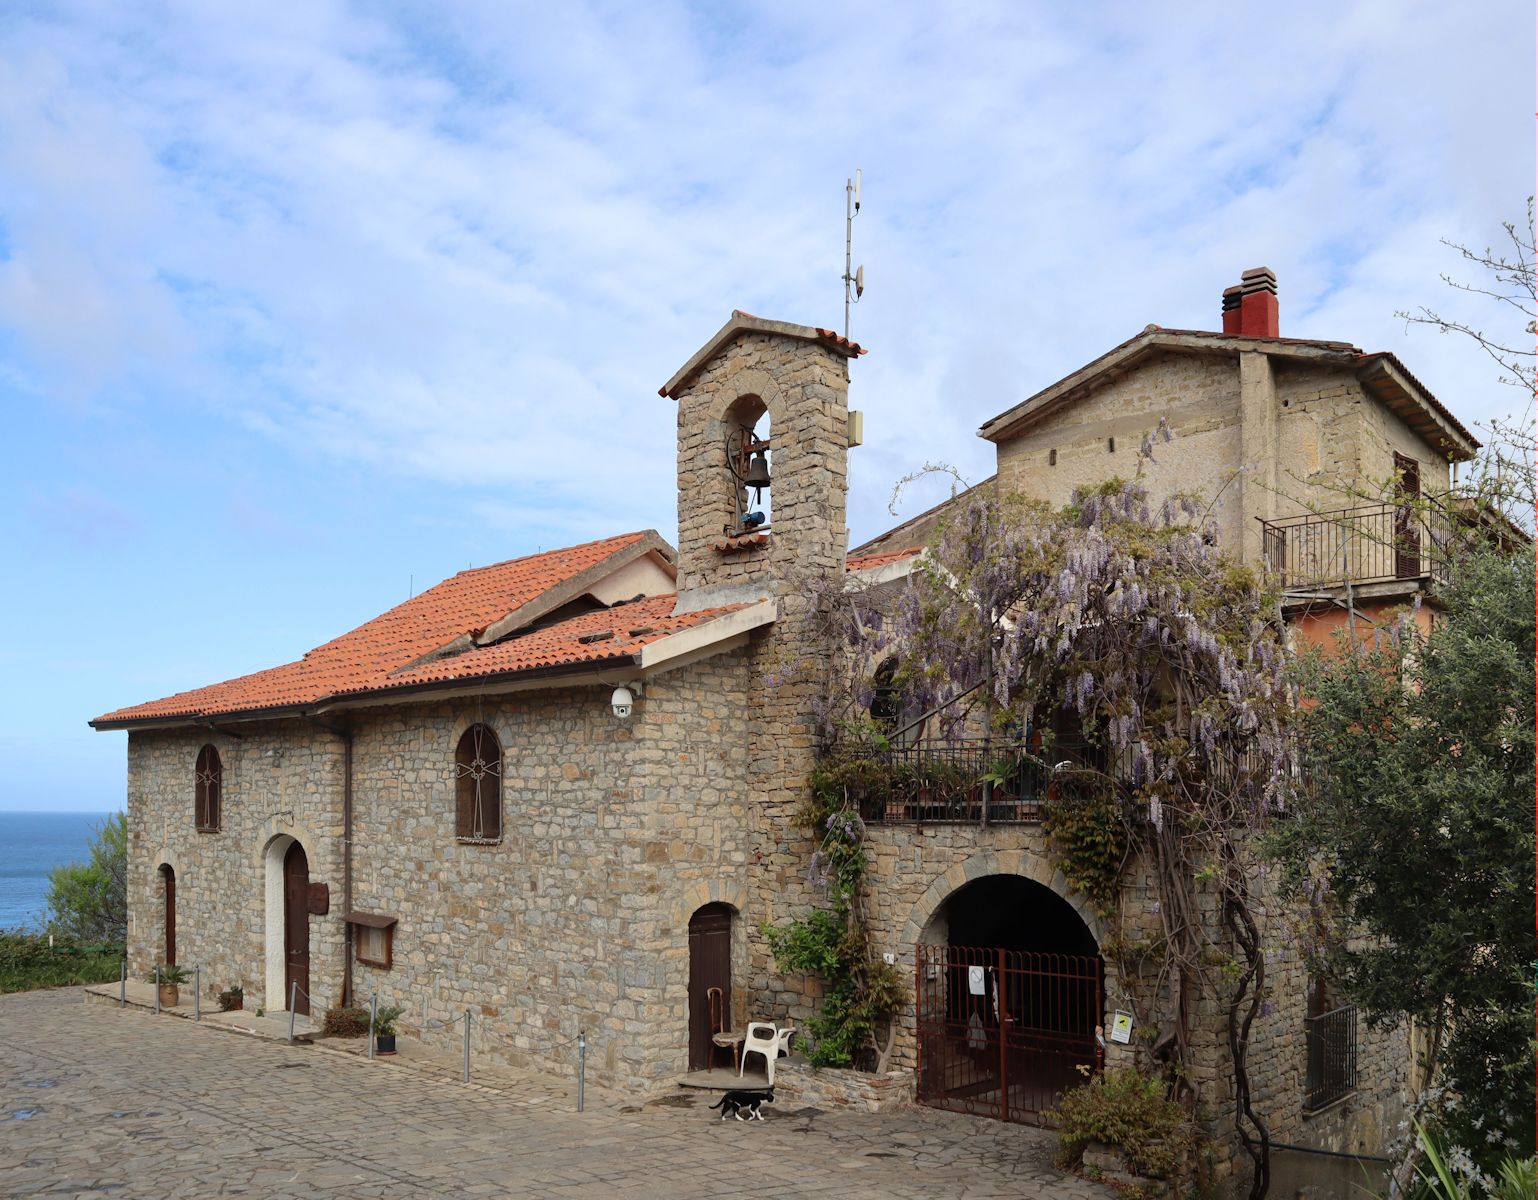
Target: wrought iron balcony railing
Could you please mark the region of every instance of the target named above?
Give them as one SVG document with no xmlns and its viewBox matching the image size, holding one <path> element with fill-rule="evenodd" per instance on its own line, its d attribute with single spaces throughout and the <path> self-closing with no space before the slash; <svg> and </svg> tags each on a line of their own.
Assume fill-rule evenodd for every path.
<svg viewBox="0 0 1538 1200">
<path fill-rule="evenodd" d="M 1347 1005 L 1305 1021 L 1306 1041 L 1306 1075 L 1303 1107 L 1305 1111 L 1313 1111 L 1333 1103 L 1354 1091 L 1357 1086 L 1357 1015 L 1355 1006 Z"/>
<path fill-rule="evenodd" d="M 1082 744 L 1053 746 L 1048 760 L 1040 748 L 1031 750 L 1011 742 L 962 739 L 941 741 L 925 740 L 862 754 L 858 767 L 845 774 L 852 794 L 858 802 L 861 818 L 868 823 L 979 824 L 985 819 L 990 823 L 1038 822 L 1053 790 L 1054 770 L 1099 766 L 1094 749 Z"/>
<path fill-rule="evenodd" d="M 1054 800 L 1081 795 L 1083 786 L 1094 778 L 1130 779 L 1131 761 L 1112 762 L 1104 749 L 1087 742 L 1056 740 L 1049 748 L 996 739 L 927 739 L 882 750 L 838 750 L 843 781 L 866 824 L 983 824 L 1001 824 L 1038 822 Z M 1266 785 L 1261 757 L 1252 751 L 1207 776 L 1205 785 L 1238 794 L 1241 789 L 1257 796 Z M 1287 793 L 1307 786 L 1294 757 L 1290 756 L 1283 788 L 1275 803 L 1284 811 Z"/>
<path fill-rule="evenodd" d="M 1414 506 L 1376 505 L 1263 522 L 1263 551 L 1268 566 L 1279 575 L 1285 591 L 1426 579 L 1444 582 L 1443 529 L 1426 512 Z"/>
</svg>

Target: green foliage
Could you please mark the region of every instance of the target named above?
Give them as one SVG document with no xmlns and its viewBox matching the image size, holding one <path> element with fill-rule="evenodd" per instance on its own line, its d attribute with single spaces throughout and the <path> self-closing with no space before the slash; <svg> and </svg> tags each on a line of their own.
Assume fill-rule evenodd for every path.
<svg viewBox="0 0 1538 1200">
<path fill-rule="evenodd" d="M 157 981 L 163 985 L 180 985 L 188 980 L 190 973 L 186 968 L 175 964 L 159 964 L 158 971 L 151 971 L 146 977 L 146 981 L 153 983 Z"/>
<path fill-rule="evenodd" d="M 1440 1114 L 1449 1138 L 1487 1165 L 1507 1150 L 1534 1152 L 1535 1064 L 1533 1029 L 1534 794 L 1535 578 L 1533 554 L 1529 551 L 1506 556 L 1484 551 L 1458 560 L 1431 633 L 1423 636 L 1412 622 L 1376 647 L 1309 659 L 1301 683 L 1313 702 L 1301 719 L 1305 766 L 1314 782 L 1272 840 L 1291 886 L 1310 900 L 1325 938 L 1310 950 L 1340 979 L 1344 992 L 1380 1024 L 1412 1017 L 1440 1041 L 1441 1078 L 1458 1102 Z"/>
<path fill-rule="evenodd" d="M 373 1025 L 373 1033 L 377 1036 L 393 1036 L 397 1033 L 396 1024 L 404 1014 L 405 1010 L 402 1006 L 389 1005 L 378 1008 L 374 1014 Z"/>
<path fill-rule="evenodd" d="M 1495 1166 L 1493 1176 L 1482 1172 L 1467 1153 L 1447 1144 L 1445 1137 L 1426 1127 L 1416 1124 L 1416 1136 L 1424 1156 L 1412 1200 L 1532 1200 L 1538 1193 L 1538 1160 L 1531 1156 L 1524 1159 L 1511 1155 L 1504 1156 Z"/>
<path fill-rule="evenodd" d="M 126 814 L 116 813 L 106 818 L 98 828 L 86 861 L 59 866 L 50 872 L 47 899 L 49 932 L 83 943 L 123 942 L 126 938 L 127 912 L 126 885 Z"/>
<path fill-rule="evenodd" d="M 1042 822 L 1057 864 L 1072 887 L 1086 897 L 1102 918 L 1114 915 L 1121 879 L 1128 856 L 1129 840 L 1116 789 L 1110 781 L 1080 781 L 1066 775 L 1055 785 L 1056 797 L 1044 807 Z"/>
<path fill-rule="evenodd" d="M 829 758 L 812 774 L 810 795 L 798 816 L 798 823 L 823 837 L 811 865 L 812 880 L 825 890 L 826 902 L 802 918 L 763 929 L 779 971 L 815 975 L 823 981 L 823 994 L 817 1011 L 808 1022 L 803 1042 L 814 1066 L 847 1067 L 856 1065 L 863 1052 L 876 1049 L 876 1031 L 907 1003 L 907 990 L 894 968 L 873 958 L 859 907 L 859 892 L 869 861 L 863 845 L 864 825 L 848 796 L 880 778 L 875 773 L 890 768 L 873 757 L 850 754 Z"/>
<path fill-rule="evenodd" d="M 218 996 L 220 1011 L 235 1011 L 243 1006 L 243 988 L 237 984 L 220 992 Z"/>
<path fill-rule="evenodd" d="M 1086 1145 L 1097 1142 L 1119 1148 L 1135 1173 L 1167 1179 L 1190 1171 L 1202 1149 L 1198 1133 L 1178 1104 L 1167 1098 L 1165 1085 L 1130 1068 L 1118 1068 L 1064 1093 L 1056 1109 L 1045 1115 L 1058 1124 L 1061 1139 L 1055 1162 L 1069 1170 L 1079 1165 Z"/>
<path fill-rule="evenodd" d="M 114 944 L 83 946 L 72 941 L 55 939 L 55 944 L 49 947 L 47 935 L 16 931 L 2 931 L 0 935 L 0 994 L 44 988 L 109 982 L 118 979 L 123 946 Z"/>
</svg>

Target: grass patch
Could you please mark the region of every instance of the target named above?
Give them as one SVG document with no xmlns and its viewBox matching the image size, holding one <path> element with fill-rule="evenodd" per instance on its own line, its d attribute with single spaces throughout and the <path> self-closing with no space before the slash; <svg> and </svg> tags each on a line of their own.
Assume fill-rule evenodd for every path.
<svg viewBox="0 0 1538 1200">
<path fill-rule="evenodd" d="M 117 944 L 82 946 L 59 940 L 50 948 L 47 935 L 13 931 L 0 931 L 0 994 L 44 988 L 107 982 L 118 980 L 123 947 Z"/>
</svg>

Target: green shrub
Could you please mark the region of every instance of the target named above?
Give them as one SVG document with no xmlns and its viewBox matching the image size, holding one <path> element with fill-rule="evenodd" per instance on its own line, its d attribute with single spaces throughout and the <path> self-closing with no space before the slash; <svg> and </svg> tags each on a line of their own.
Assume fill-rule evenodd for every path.
<svg viewBox="0 0 1538 1200">
<path fill-rule="evenodd" d="M 1058 1165 L 1067 1170 L 1079 1166 L 1085 1146 L 1093 1142 L 1110 1145 L 1123 1152 L 1133 1172 L 1156 1178 L 1178 1178 L 1194 1174 L 1200 1137 L 1178 1104 L 1166 1097 L 1164 1084 L 1131 1068 L 1118 1068 L 1064 1093 L 1057 1108 L 1047 1115 L 1059 1125 L 1061 1140 L 1056 1159 Z"/>
<path fill-rule="evenodd" d="M 326 1037 L 347 1038 L 363 1037 L 367 1034 L 369 1025 L 369 1010 L 357 1007 L 333 1007 L 326 1010 L 323 1021 L 322 1035 Z"/>
<path fill-rule="evenodd" d="M 81 945 L 67 939 L 57 939 L 51 947 L 46 935 L 17 931 L 0 931 L 0 994 L 42 988 L 108 982 L 118 980 L 122 949 L 121 944 Z"/>
</svg>

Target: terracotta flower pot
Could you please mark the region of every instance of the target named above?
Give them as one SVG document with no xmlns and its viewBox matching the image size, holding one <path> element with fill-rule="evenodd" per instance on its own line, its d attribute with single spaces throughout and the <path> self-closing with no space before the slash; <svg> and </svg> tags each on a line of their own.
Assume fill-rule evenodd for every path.
<svg viewBox="0 0 1538 1200">
<path fill-rule="evenodd" d="M 161 1008 L 173 1008 L 179 1005 L 179 985 L 168 983 L 160 983 L 159 988 L 159 999 Z"/>
</svg>

